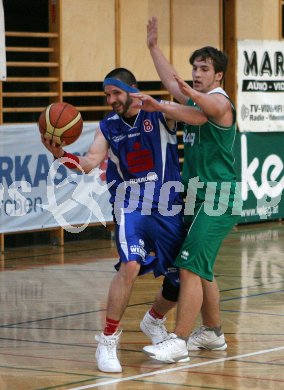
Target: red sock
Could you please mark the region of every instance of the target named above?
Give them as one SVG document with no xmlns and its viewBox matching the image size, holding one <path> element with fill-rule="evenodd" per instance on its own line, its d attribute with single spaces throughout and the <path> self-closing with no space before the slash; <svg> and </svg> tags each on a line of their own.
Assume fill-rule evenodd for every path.
<svg viewBox="0 0 284 390">
<path fill-rule="evenodd" d="M 156 310 L 152 307 L 149 311 L 149 313 L 153 318 L 158 319 L 163 319 L 164 317 L 164 315 L 162 315 L 155 311 Z"/>
<path fill-rule="evenodd" d="M 104 335 L 111 335 L 115 333 L 118 328 L 119 324 L 119 321 L 111 319 L 107 317 L 105 326 L 104 331 L 103 330 Z"/>
</svg>

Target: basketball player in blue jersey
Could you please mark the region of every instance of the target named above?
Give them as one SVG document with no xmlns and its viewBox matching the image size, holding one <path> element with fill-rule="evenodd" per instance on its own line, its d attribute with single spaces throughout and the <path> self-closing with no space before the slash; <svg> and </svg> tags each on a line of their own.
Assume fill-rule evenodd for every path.
<svg viewBox="0 0 284 390">
<path fill-rule="evenodd" d="M 86 155 L 78 157 L 64 151 L 62 147 L 43 139 L 44 146 L 57 158 L 67 157 L 70 162 L 64 164 L 75 170 L 79 164 L 86 173 L 99 166 L 107 152 L 109 156 L 106 177 L 109 188 L 115 223 L 116 242 L 120 260 L 115 266 L 118 271 L 111 282 L 108 295 L 105 326 L 102 334 L 96 337 L 98 344 L 96 355 L 99 370 L 106 372 L 121 372 L 122 370 L 116 351 L 120 335 L 119 323 L 127 306 L 136 277 L 151 271 L 155 277 L 165 275 L 162 289 L 158 293 L 154 305 L 145 315 L 139 326 L 155 343 L 162 341 L 168 334 L 164 325 L 164 314 L 173 307 L 177 298 L 179 278 L 178 270 L 173 264 L 185 236 L 183 220 L 182 200 L 180 195 L 181 189 L 176 132 L 176 122 L 168 119 L 160 112 L 145 112 L 139 104 L 140 100 L 131 97 L 129 93 L 138 92 L 136 79 L 130 71 L 124 68 L 116 68 L 105 77 L 103 85 L 108 105 L 112 105 L 113 111 L 102 120 L 96 130 L 94 140 Z M 152 251 L 156 256 L 150 256 Z"/>
</svg>

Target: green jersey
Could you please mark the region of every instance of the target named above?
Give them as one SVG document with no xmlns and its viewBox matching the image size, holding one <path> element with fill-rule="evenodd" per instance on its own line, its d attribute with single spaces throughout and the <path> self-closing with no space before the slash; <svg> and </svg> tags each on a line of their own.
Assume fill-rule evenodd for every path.
<svg viewBox="0 0 284 390">
<path fill-rule="evenodd" d="M 236 174 L 234 168 L 234 163 L 233 148 L 236 132 L 236 113 L 233 104 L 231 103 L 234 117 L 233 124 L 229 127 L 221 126 L 209 120 L 202 125 L 185 125 L 183 138 L 184 144 L 184 160 L 182 174 L 182 179 L 186 193 L 194 191 L 195 193 L 197 202 L 203 202 L 206 198 L 206 194 L 213 193 L 215 204 L 219 202 L 220 192 L 225 188 L 225 193 L 229 193 L 229 206 L 232 207 L 234 199 L 236 184 Z M 216 88 L 208 93 L 220 93 L 228 97 L 222 88 Z M 187 105 L 199 108 L 190 98 Z M 197 190 L 194 186 L 193 178 L 198 178 Z"/>
</svg>

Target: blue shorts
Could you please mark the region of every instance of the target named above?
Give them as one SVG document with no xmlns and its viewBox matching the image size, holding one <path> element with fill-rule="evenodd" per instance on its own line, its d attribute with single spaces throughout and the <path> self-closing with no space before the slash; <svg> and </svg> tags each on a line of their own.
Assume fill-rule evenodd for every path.
<svg viewBox="0 0 284 390">
<path fill-rule="evenodd" d="M 116 243 L 120 259 L 114 268 L 119 269 L 121 262 L 136 261 L 141 265 L 139 276 L 152 271 L 155 277 L 164 275 L 170 280 L 173 285 L 179 285 L 179 279 L 178 268 L 174 266 L 174 262 L 178 254 L 186 234 L 184 225 L 182 212 L 174 216 L 164 216 L 157 212 L 153 211 L 151 215 L 141 215 L 140 211 L 136 210 L 129 213 L 122 212 L 120 216 L 120 223 L 115 225 L 116 239 Z M 154 252 L 154 257 L 149 253 Z"/>
</svg>

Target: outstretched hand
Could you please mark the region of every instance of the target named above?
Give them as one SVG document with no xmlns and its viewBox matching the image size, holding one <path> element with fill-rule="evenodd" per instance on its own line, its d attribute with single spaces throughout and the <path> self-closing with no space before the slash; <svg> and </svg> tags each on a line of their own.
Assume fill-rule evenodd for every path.
<svg viewBox="0 0 284 390">
<path fill-rule="evenodd" d="M 62 146 L 66 145 L 63 143 L 60 145 L 56 144 L 56 143 L 49 139 L 44 137 L 44 135 L 41 135 L 41 140 L 44 146 L 52 153 L 54 157 L 59 158 L 63 157 L 64 151 L 62 148 Z"/>
<path fill-rule="evenodd" d="M 180 90 L 185 96 L 190 97 L 192 96 L 192 92 L 194 91 L 192 87 L 188 84 L 179 76 L 175 74 L 173 76 L 175 80 L 176 80 Z"/>
<path fill-rule="evenodd" d="M 150 96 L 145 94 L 139 93 L 130 93 L 130 96 L 134 98 L 136 98 L 140 100 L 140 103 L 136 104 L 133 105 L 134 108 L 139 108 L 144 110 L 148 112 L 160 111 L 160 107 L 161 109 L 159 102 Z"/>
<path fill-rule="evenodd" d="M 148 22 L 147 27 L 147 45 L 149 49 L 153 48 L 153 47 L 157 46 L 158 40 L 158 22 L 156 17 L 152 17 Z"/>
</svg>

